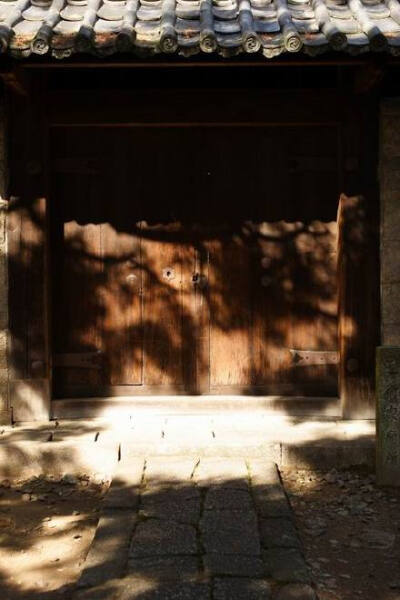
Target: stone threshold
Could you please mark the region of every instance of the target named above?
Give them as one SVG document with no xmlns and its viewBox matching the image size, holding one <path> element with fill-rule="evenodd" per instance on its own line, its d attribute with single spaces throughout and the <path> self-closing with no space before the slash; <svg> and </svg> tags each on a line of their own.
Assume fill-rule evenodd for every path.
<svg viewBox="0 0 400 600">
<path fill-rule="evenodd" d="M 125 422 L 101 420 L 57 421 L 0 428 L 0 477 L 10 479 L 35 476 L 40 474 L 89 473 L 95 472 L 110 475 L 113 471 L 120 455 L 145 456 L 151 455 L 168 456 L 186 455 L 202 457 L 213 456 L 227 457 L 267 458 L 284 467 L 325 469 L 358 466 L 375 467 L 375 423 L 371 421 L 314 420 L 255 415 L 243 413 L 234 417 L 210 415 L 197 416 L 136 418 Z"/>
<path fill-rule="evenodd" d="M 227 412 L 245 412 L 299 416 L 341 418 L 341 408 L 340 399 L 335 397 L 277 396 L 227 395 L 203 395 L 199 396 L 179 395 L 171 396 L 164 395 L 160 396 L 138 396 L 60 399 L 53 400 L 51 404 L 52 419 L 114 418 L 126 418 L 132 415 L 166 415 L 223 414 Z"/>
</svg>

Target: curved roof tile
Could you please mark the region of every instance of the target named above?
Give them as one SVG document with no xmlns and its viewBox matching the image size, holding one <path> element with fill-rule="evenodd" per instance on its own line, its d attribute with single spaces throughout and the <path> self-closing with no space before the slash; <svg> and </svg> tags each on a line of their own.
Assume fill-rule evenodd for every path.
<svg viewBox="0 0 400 600">
<path fill-rule="evenodd" d="M 78 52 L 88 52 L 99 55 L 107 55 L 117 52 L 135 52 L 139 54 L 176 53 L 189 56 L 198 52 L 209 53 L 217 52 L 224 56 L 259 52 L 269 58 L 284 52 L 316 54 L 329 50 L 346 51 L 353 54 L 371 51 L 386 51 L 400 55 L 400 0 L 50 0 L 0 0 L 0 51 L 23 57 L 32 54 L 51 54 L 57 58 L 67 57 Z"/>
</svg>

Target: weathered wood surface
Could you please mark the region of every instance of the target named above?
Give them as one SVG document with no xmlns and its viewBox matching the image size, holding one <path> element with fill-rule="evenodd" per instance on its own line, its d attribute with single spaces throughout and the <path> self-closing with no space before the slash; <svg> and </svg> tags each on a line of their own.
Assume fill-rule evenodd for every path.
<svg viewBox="0 0 400 600">
<path fill-rule="evenodd" d="M 97 129 L 91 137 L 85 129 L 56 129 L 53 136 L 54 162 L 53 194 L 59 208 L 53 224 L 55 298 L 54 351 L 58 354 L 102 352 L 102 368 L 56 366 L 56 395 L 108 394 L 129 392 L 129 386 L 142 387 L 149 392 L 242 393 L 336 394 L 337 390 L 337 364 L 333 361 L 294 361 L 290 351 L 335 353 L 337 349 L 337 325 L 336 256 L 337 167 L 335 144 L 327 143 L 314 170 L 311 158 L 320 139 L 335 139 L 336 129 L 308 128 L 306 137 L 302 128 L 289 128 L 286 133 L 271 128 L 230 130 L 228 135 L 216 129 Z M 110 163 L 101 176 L 78 165 L 95 165 L 100 157 L 106 165 L 105 152 Z M 288 169 L 297 156 L 307 167 L 300 173 Z M 248 148 L 246 154 L 237 154 L 236 148 Z M 288 147 L 288 140 L 295 140 L 295 148 Z M 327 185 L 321 199 L 321 182 Z"/>
<path fill-rule="evenodd" d="M 252 330 L 251 313 L 252 273 L 251 246 L 246 239 L 240 239 L 239 235 L 232 238 L 217 240 L 210 244 L 210 347 L 210 383 L 211 387 L 231 385 L 246 387 L 252 384 Z"/>
<path fill-rule="evenodd" d="M 185 339 L 183 335 L 183 322 L 188 316 L 183 314 L 183 296 L 189 283 L 193 265 L 186 253 L 179 243 L 170 243 L 157 240 L 158 235 L 169 237 L 171 232 L 179 233 L 180 228 L 179 224 L 162 226 L 150 230 L 155 239 L 147 239 L 145 230 L 143 234 L 142 244 L 143 268 L 145 273 L 144 310 L 143 314 L 145 367 L 144 382 L 148 385 L 164 385 L 173 384 L 182 385 L 184 381 L 184 368 L 183 351 L 190 363 L 191 358 L 190 354 L 193 348 L 189 339 Z"/>
<path fill-rule="evenodd" d="M 72 367 L 85 368 L 94 369 L 92 368 L 101 369 L 102 367 L 102 359 L 103 353 L 99 351 L 97 352 L 75 353 L 54 354 L 53 359 L 53 367 L 64 367 L 68 368 Z"/>
<path fill-rule="evenodd" d="M 39 77 L 34 84 L 29 86 L 32 97 L 14 99 L 11 112 L 14 117 L 14 127 L 10 147 L 10 162 L 11 168 L 9 190 L 11 196 L 8 227 L 9 259 L 10 339 L 10 396 L 14 419 L 21 420 L 44 419 L 49 417 L 51 374 L 49 336 L 48 241 L 48 197 L 44 166 L 44 157 L 46 153 L 46 129 L 43 125 L 43 114 L 37 100 L 42 90 L 42 81 Z"/>
<path fill-rule="evenodd" d="M 143 278 L 141 248 L 140 238 L 127 232 L 118 232 L 108 223 L 101 223 L 101 246 L 102 260 L 104 267 L 101 293 L 104 314 L 103 323 L 103 351 L 107 359 L 106 379 L 111 385 L 130 384 L 141 384 L 143 380 L 143 359 L 142 302 Z"/>
<path fill-rule="evenodd" d="M 338 217 L 339 238 L 338 247 L 339 324 L 340 378 L 340 393 L 344 418 L 373 418 L 375 414 L 374 372 L 373 365 L 375 353 L 378 310 L 376 294 L 376 285 L 377 267 L 374 254 L 374 241 L 368 216 L 368 205 L 363 197 L 347 197 L 343 194 L 340 198 Z"/>
<path fill-rule="evenodd" d="M 50 123 L 54 125 L 77 126 L 141 125 L 151 127 L 168 127 L 175 123 L 187 127 L 192 127 L 197 124 L 206 125 L 237 127 L 247 123 L 259 127 L 262 123 L 269 124 L 273 127 L 286 127 L 291 124 L 332 123 L 332 125 L 356 114 L 359 108 L 356 98 L 331 90 L 322 89 L 316 94 L 307 90 L 301 90 L 301 101 L 293 102 L 293 95 L 284 91 L 255 89 L 249 94 L 247 90 L 237 89 L 214 89 L 211 95 L 207 89 L 199 87 L 192 90 L 182 88 L 146 90 L 140 88 L 133 93 L 127 91 L 122 95 L 112 91 L 96 90 L 96 103 L 93 102 L 93 93 L 80 90 L 78 94 L 72 91 L 49 91 L 47 95 L 46 111 Z M 118 110 L 114 110 L 116 97 L 118 98 Z"/>
</svg>

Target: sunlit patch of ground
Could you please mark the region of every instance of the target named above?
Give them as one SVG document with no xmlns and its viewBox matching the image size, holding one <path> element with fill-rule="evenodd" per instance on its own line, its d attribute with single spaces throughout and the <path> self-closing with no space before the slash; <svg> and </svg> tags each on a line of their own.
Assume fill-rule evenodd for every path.
<svg viewBox="0 0 400 600">
<path fill-rule="evenodd" d="M 311 567 L 317 585 L 320 600 L 400 600 L 400 489 L 377 487 L 373 473 L 358 470 L 321 472 L 288 469 L 282 471 L 283 480 L 296 516 L 296 521 L 304 544 L 306 557 Z"/>
<path fill-rule="evenodd" d="M 0 480 L 0 597 L 4 600 L 41 597 L 57 598 L 77 579 L 94 534 L 97 522 L 100 502 L 107 489 L 108 483 L 100 476 L 79 478 L 67 475 L 63 478 L 34 478 L 30 480 L 11 484 L 8 480 Z"/>
</svg>

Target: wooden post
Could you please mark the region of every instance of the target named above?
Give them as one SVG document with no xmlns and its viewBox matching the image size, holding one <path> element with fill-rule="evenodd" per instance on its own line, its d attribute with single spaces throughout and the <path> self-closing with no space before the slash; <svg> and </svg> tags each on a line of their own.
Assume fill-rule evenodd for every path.
<svg viewBox="0 0 400 600">
<path fill-rule="evenodd" d="M 375 419 L 375 394 L 374 390 L 375 352 L 379 327 L 379 287 L 377 283 L 378 273 L 374 250 L 374 239 L 368 223 L 368 213 L 365 200 L 361 197 L 348 197 L 341 195 L 339 203 L 338 218 L 338 282 L 339 304 L 339 348 L 340 352 L 339 385 L 343 419 Z"/>
<path fill-rule="evenodd" d="M 34 95 L 16 104 L 12 118 L 10 195 L 14 197 L 9 204 L 8 235 L 10 327 L 10 403 L 12 408 L 14 421 L 48 420 L 50 413 L 50 366 L 48 300 L 48 202 L 46 198 L 44 171 L 44 141 L 45 135 L 42 120 L 35 104 Z M 25 149 L 24 156 L 20 155 L 21 148 Z"/>
</svg>

